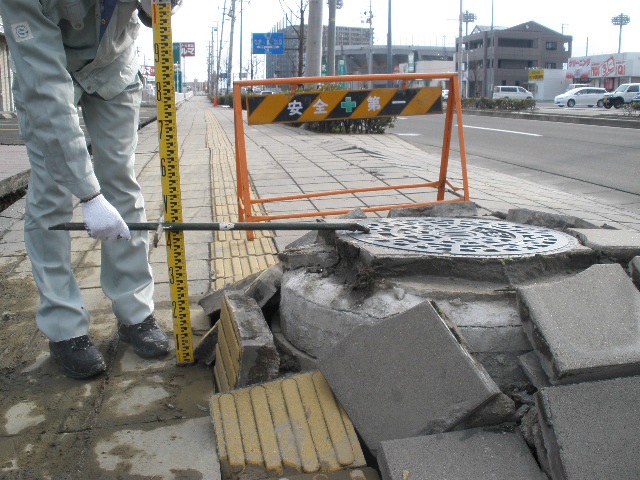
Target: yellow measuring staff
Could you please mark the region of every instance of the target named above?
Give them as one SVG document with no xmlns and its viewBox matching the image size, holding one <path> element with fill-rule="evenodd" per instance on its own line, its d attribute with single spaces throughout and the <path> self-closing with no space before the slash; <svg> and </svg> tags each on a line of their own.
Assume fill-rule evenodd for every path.
<svg viewBox="0 0 640 480">
<path fill-rule="evenodd" d="M 158 125 L 164 211 L 165 222 L 182 222 L 182 211 L 178 151 L 178 142 L 175 97 L 174 64 L 172 45 L 171 14 L 171 0 L 153 0 L 153 18 L 154 52 L 158 114 Z M 169 277 L 177 361 L 177 365 L 187 365 L 194 362 L 186 263 L 184 243 L 184 235 L 182 231 L 165 231 L 167 250 Z"/>
</svg>

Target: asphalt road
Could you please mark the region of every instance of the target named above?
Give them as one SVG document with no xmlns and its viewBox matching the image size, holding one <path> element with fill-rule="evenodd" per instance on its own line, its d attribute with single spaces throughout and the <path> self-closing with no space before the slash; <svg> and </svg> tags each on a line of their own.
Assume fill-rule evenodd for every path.
<svg viewBox="0 0 640 480">
<path fill-rule="evenodd" d="M 523 120 L 484 116 L 464 115 L 464 132 L 468 163 L 517 176 L 537 183 L 552 184 L 575 193 L 599 194 L 604 198 L 615 198 L 617 203 L 640 203 L 640 135 L 637 129 L 629 129 L 532 120 Z M 444 115 L 399 117 L 394 128 L 388 131 L 399 136 L 427 152 L 439 153 L 442 143 L 444 127 Z M 452 144 L 452 158 L 459 158 L 459 146 L 456 127 Z"/>
</svg>

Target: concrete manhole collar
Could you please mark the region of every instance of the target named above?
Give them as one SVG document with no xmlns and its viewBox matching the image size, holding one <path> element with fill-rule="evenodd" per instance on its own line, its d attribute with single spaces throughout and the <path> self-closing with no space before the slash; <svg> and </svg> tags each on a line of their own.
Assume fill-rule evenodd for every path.
<svg viewBox="0 0 640 480">
<path fill-rule="evenodd" d="M 578 246 L 578 241 L 570 235 L 547 228 L 479 218 L 437 218 L 392 218 L 375 220 L 367 223 L 371 233 L 352 232 L 345 235 L 358 242 L 388 249 L 400 250 L 432 256 L 445 257 L 500 258 L 556 254 L 568 251 Z"/>
</svg>

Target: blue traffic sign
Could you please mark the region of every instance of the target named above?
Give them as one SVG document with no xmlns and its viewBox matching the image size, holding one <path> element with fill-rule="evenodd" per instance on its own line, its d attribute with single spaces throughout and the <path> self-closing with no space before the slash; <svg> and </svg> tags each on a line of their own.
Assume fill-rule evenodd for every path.
<svg viewBox="0 0 640 480">
<path fill-rule="evenodd" d="M 284 33 L 252 33 L 252 54 L 277 54 L 281 55 L 284 54 Z"/>
</svg>

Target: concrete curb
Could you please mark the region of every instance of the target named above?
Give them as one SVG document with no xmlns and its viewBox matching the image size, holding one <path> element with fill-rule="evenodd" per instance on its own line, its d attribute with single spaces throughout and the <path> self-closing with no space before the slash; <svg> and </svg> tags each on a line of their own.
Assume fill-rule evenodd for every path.
<svg viewBox="0 0 640 480">
<path fill-rule="evenodd" d="M 555 122 L 581 124 L 585 125 L 606 126 L 625 128 L 633 128 L 640 129 L 640 117 L 633 119 L 615 119 L 566 115 L 562 115 L 535 113 L 509 112 L 463 109 L 463 113 L 467 115 L 490 116 L 529 120 L 535 120 Z"/>
</svg>

